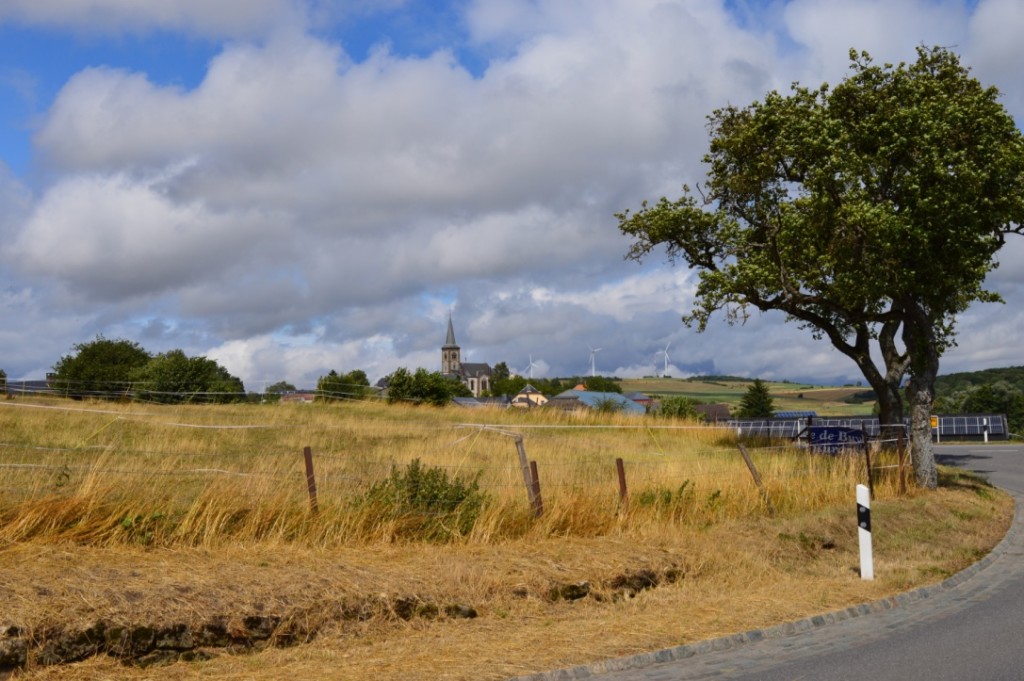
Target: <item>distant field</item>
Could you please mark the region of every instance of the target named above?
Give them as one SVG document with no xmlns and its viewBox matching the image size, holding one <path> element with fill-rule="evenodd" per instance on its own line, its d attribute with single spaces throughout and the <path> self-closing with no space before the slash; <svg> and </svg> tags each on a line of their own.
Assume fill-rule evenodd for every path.
<svg viewBox="0 0 1024 681">
<path fill-rule="evenodd" d="M 820 415 L 843 416 L 871 416 L 873 402 L 853 404 L 844 401 L 855 394 L 865 392 L 869 388 L 852 386 L 848 387 L 822 386 L 787 382 L 766 382 L 774 399 L 777 410 L 805 410 L 814 411 Z M 624 392 L 638 391 L 653 395 L 681 395 L 704 403 L 725 403 L 736 408 L 752 382 L 744 380 L 714 380 L 663 378 L 643 378 L 639 379 L 623 379 L 621 383 Z"/>
</svg>

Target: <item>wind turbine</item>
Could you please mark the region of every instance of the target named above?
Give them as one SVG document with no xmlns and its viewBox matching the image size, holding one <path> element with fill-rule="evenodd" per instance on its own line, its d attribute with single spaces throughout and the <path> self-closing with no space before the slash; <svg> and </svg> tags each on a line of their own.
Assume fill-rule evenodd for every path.
<svg viewBox="0 0 1024 681">
<path fill-rule="evenodd" d="M 529 356 L 529 364 L 527 368 L 523 373 L 528 373 L 530 379 L 533 379 L 533 369 L 537 366 L 534 362 L 532 358 L 532 353 Z"/>
<path fill-rule="evenodd" d="M 596 375 L 595 354 L 603 349 L 601 348 L 594 348 L 589 346 L 590 348 L 591 377 L 595 377 Z"/>
<path fill-rule="evenodd" d="M 668 351 L 671 341 L 669 341 L 666 345 L 664 349 L 658 353 L 664 355 L 664 362 L 663 377 L 666 377 L 668 372 L 668 367 L 670 359 Z"/>
</svg>

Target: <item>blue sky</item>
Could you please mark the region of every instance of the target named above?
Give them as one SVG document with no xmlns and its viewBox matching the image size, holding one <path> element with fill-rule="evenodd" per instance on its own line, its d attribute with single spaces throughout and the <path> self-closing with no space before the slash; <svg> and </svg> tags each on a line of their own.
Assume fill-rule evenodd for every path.
<svg viewBox="0 0 1024 681">
<path fill-rule="evenodd" d="M 472 360 L 526 367 L 532 355 L 539 376 L 587 373 L 590 346 L 599 347 L 598 371 L 623 375 L 659 374 L 668 341 L 674 375 L 704 372 L 831 382 L 859 379 L 849 360 L 770 313 L 737 328 L 719 322 L 700 335 L 678 322 L 693 298 L 693 275 L 652 261 L 642 267 L 622 261 L 629 243 L 618 233 L 614 213 L 701 180 L 705 114 L 726 103 L 745 104 L 797 80 L 810 85 L 843 78 L 849 48 L 867 49 L 880 61 L 910 60 L 917 45 L 954 45 L 979 78 L 1002 89 L 1005 105 L 1019 121 L 1024 112 L 1023 0 L 726 0 L 465 0 L 443 3 L 420 0 L 149 0 L 5 0 L 0 14 L 0 312 L 9 323 L 0 332 L 0 366 L 13 378 L 41 377 L 72 346 L 100 335 L 136 340 L 153 353 L 178 348 L 217 359 L 253 389 L 281 379 L 308 386 L 327 371 L 362 368 L 374 379 L 400 366 L 438 368 L 447 315 L 453 310 L 458 340 Z M 1018 339 L 1024 329 L 1024 248 L 1012 241 L 990 283 L 1009 303 L 975 307 L 960 319 L 960 345 L 945 357 L 944 372 L 1019 364 Z"/>
</svg>

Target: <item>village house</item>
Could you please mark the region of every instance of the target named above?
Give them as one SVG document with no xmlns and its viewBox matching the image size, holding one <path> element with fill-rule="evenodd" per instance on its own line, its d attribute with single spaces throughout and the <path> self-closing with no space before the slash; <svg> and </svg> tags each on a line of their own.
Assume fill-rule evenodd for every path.
<svg viewBox="0 0 1024 681">
<path fill-rule="evenodd" d="M 528 383 L 525 387 L 512 397 L 511 406 L 521 408 L 531 408 L 543 406 L 548 402 L 548 397 Z"/>
</svg>

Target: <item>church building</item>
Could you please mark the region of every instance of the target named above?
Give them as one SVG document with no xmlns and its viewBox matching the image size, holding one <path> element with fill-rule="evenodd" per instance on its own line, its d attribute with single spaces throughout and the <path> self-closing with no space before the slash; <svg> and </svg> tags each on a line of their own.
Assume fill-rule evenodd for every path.
<svg viewBox="0 0 1024 681">
<path fill-rule="evenodd" d="M 441 349 L 442 358 L 441 367 L 441 374 L 447 377 L 454 377 L 461 381 L 470 391 L 474 397 L 480 397 L 491 389 L 492 368 L 487 363 L 462 363 L 461 358 L 461 350 L 455 339 L 452 317 L 449 315 L 446 340 Z"/>
</svg>

